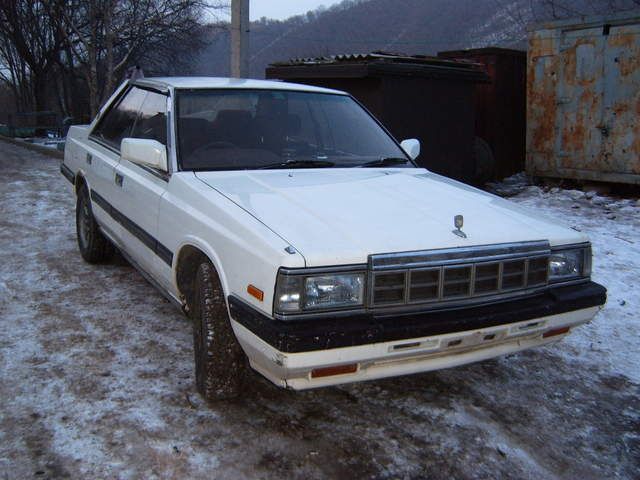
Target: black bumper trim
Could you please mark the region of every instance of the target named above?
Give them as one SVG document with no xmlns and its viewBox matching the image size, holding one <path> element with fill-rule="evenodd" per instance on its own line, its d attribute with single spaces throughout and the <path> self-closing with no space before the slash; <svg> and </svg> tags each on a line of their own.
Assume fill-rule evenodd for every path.
<svg viewBox="0 0 640 480">
<path fill-rule="evenodd" d="M 568 286 L 558 286 L 531 297 L 466 308 L 425 312 L 383 317 L 368 313 L 358 314 L 351 317 L 288 321 L 275 320 L 254 309 L 236 297 L 229 295 L 229 305 L 232 318 L 279 351 L 290 353 L 314 351 L 431 336 L 503 325 L 603 305 L 606 301 L 606 289 L 594 281 L 581 284 Z"/>
</svg>

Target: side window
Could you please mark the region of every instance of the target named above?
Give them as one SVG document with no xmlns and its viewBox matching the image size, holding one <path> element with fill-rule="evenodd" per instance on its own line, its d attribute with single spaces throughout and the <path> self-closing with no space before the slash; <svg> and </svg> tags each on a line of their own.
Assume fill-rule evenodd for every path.
<svg viewBox="0 0 640 480">
<path fill-rule="evenodd" d="M 131 137 L 135 138 L 156 140 L 166 146 L 167 134 L 167 96 L 149 91 L 141 105 L 139 114 L 132 131 Z"/>
<path fill-rule="evenodd" d="M 147 92 L 133 86 L 120 101 L 115 108 L 110 109 L 94 130 L 92 134 L 119 150 L 122 139 L 129 136 L 135 122 L 138 112 Z"/>
</svg>

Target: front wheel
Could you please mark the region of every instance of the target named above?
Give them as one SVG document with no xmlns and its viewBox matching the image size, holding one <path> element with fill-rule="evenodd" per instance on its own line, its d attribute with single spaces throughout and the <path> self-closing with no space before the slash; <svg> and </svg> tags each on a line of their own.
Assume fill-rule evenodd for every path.
<svg viewBox="0 0 640 480">
<path fill-rule="evenodd" d="M 221 284 L 213 266 L 206 261 L 200 265 L 197 271 L 195 290 L 192 310 L 196 384 L 198 390 L 207 401 L 230 399 L 239 396 L 248 367 L 246 358 L 233 332 Z"/>
<path fill-rule="evenodd" d="M 77 196 L 76 211 L 76 225 L 77 239 L 80 252 L 84 260 L 92 264 L 105 262 L 113 256 L 114 248 L 108 239 L 101 232 L 92 212 L 91 203 L 87 187 L 84 184 L 80 189 Z"/>
</svg>

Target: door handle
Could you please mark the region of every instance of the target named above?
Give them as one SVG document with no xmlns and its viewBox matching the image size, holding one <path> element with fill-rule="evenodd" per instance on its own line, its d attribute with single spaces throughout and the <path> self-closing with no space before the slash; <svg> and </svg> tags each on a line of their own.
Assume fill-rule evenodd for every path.
<svg viewBox="0 0 640 480">
<path fill-rule="evenodd" d="M 123 177 L 121 174 L 116 173 L 115 176 L 115 184 L 120 187 L 122 187 L 124 178 Z"/>
</svg>

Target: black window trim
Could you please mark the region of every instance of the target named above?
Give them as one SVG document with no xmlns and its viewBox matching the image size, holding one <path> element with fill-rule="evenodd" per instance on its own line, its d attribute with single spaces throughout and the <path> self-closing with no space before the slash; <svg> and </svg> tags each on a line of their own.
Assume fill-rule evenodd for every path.
<svg viewBox="0 0 640 480">
<path fill-rule="evenodd" d="M 135 85 L 131 83 L 125 87 L 108 107 L 101 115 L 89 134 L 89 138 L 95 141 L 101 145 L 116 153 L 120 154 L 120 149 L 114 146 L 110 143 L 101 138 L 95 134 L 95 131 L 100 128 L 105 119 L 113 109 L 119 106 L 126 95 L 132 90 Z"/>
<path fill-rule="evenodd" d="M 143 90 L 159 94 L 171 99 L 170 91 L 158 89 L 147 85 L 140 85 L 135 82 L 131 82 L 125 87 L 108 107 L 101 115 L 89 134 L 88 138 L 94 142 L 116 154 L 120 157 L 121 155 L 120 149 L 105 141 L 93 133 L 101 124 L 109 113 L 120 104 L 123 99 L 134 87 Z M 132 163 L 131 164 L 167 182 L 172 174 L 171 162 L 167 161 L 168 172 L 162 172 L 149 167 Z M 167 144 L 169 140 L 169 113 L 167 110 Z M 169 150 L 169 146 L 165 144 L 167 152 L 167 159 L 170 159 Z M 121 162 L 119 158 L 118 163 Z"/>
<path fill-rule="evenodd" d="M 134 87 L 142 90 L 149 91 L 171 98 L 170 92 L 152 88 L 146 85 L 142 86 L 135 83 L 131 83 L 121 91 L 118 96 L 101 115 L 89 134 L 89 138 L 104 146 L 107 146 L 108 142 L 106 142 L 93 133 L 98 129 L 108 114 L 121 103 L 123 99 Z M 121 153 L 119 149 L 110 144 L 108 148 L 117 153 Z M 167 137 L 169 132 L 167 130 Z M 167 112 L 168 117 L 169 112 Z"/>
<path fill-rule="evenodd" d="M 153 91 L 153 92 L 167 96 L 170 96 L 170 91 L 168 87 L 163 86 L 159 86 L 150 84 L 143 79 L 133 80 L 130 84 L 139 88 L 146 90 Z"/>
<path fill-rule="evenodd" d="M 329 95 L 347 97 L 351 98 L 357 105 L 361 107 L 370 118 L 379 126 L 406 157 L 410 164 L 417 168 L 419 168 L 415 161 L 405 152 L 398 141 L 384 125 L 359 101 L 349 93 L 339 93 L 310 91 L 291 89 L 261 88 L 227 88 L 213 87 L 211 88 L 174 88 L 174 95 L 172 100 L 174 109 L 174 126 L 176 142 L 175 146 L 177 171 L 187 171 L 191 172 L 204 171 L 241 171 L 249 169 L 223 168 L 213 170 L 209 169 L 189 169 L 185 170 L 182 166 L 182 161 L 180 153 L 179 128 L 178 126 L 180 117 L 179 100 L 180 94 L 184 92 L 195 93 L 202 92 L 223 91 L 239 91 L 258 92 L 263 91 L 297 93 L 309 93 L 323 95 Z"/>
</svg>

